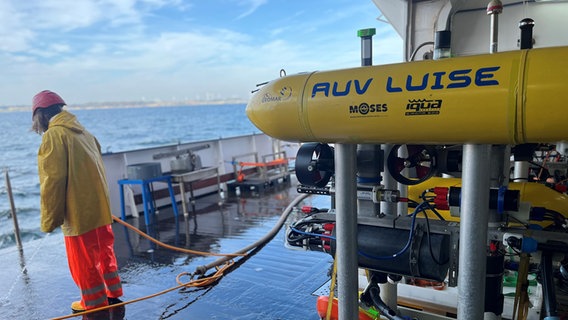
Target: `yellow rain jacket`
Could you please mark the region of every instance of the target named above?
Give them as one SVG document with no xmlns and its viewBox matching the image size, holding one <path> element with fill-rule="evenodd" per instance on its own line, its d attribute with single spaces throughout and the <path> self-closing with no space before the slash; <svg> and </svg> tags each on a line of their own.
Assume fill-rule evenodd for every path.
<svg viewBox="0 0 568 320">
<path fill-rule="evenodd" d="M 38 152 L 38 167 L 40 183 L 41 205 L 41 231 L 50 232 L 61 225 L 64 236 L 77 236 L 102 226 L 112 223 L 106 178 L 99 143 L 77 120 L 75 116 L 66 111 L 62 111 L 51 119 L 48 130 L 42 135 L 42 142 Z"/>
</svg>

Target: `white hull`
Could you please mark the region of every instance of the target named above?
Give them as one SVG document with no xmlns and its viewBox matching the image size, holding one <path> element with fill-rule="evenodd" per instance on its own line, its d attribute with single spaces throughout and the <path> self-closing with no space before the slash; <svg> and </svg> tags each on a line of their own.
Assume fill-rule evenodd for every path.
<svg viewBox="0 0 568 320">
<path fill-rule="evenodd" d="M 234 161 L 255 161 L 253 157 L 247 158 L 242 155 L 256 155 L 260 161 L 267 155 L 283 152 L 290 157 L 294 157 L 300 144 L 282 142 L 269 137 L 264 134 L 253 134 L 241 136 L 177 144 L 122 152 L 104 154 L 103 158 L 106 169 L 107 181 L 109 188 L 112 212 L 119 217 L 121 211 L 119 185 L 117 181 L 127 178 L 127 166 L 141 163 L 160 162 L 162 172 L 166 174 L 171 171 L 170 161 L 175 157 L 167 157 L 155 160 L 154 155 L 168 153 L 206 145 L 209 147 L 195 152 L 200 158 L 203 168 L 217 167 L 221 180 L 221 189 L 227 191 L 226 187 L 222 186 L 228 180 L 234 179 Z M 127 215 L 133 215 L 143 210 L 140 203 L 136 203 L 136 210 L 128 206 L 134 196 L 140 195 L 140 185 L 131 185 L 134 195 L 130 196 L 126 190 L 125 195 L 125 202 L 127 206 Z M 216 185 L 194 190 L 196 196 L 218 191 Z M 171 204 L 168 197 L 154 199 L 158 207 Z M 153 183 L 155 193 L 167 188 L 166 183 Z M 181 197 L 177 193 L 176 200 L 181 202 Z M 211 171 L 211 178 L 215 178 L 215 173 Z"/>
</svg>

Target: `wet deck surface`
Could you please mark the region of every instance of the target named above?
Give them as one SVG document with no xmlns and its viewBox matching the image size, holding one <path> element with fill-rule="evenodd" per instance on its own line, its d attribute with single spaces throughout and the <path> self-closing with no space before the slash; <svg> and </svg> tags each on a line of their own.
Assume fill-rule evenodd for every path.
<svg viewBox="0 0 568 320">
<path fill-rule="evenodd" d="M 316 298 L 310 294 L 328 280 L 327 274 L 332 262 L 331 256 L 322 253 L 291 250 L 284 246 L 284 227 L 266 246 L 244 259 L 215 285 L 206 288 L 180 289 L 146 300 L 126 305 L 124 309 L 103 313 L 96 317 L 77 317 L 73 319 L 319 319 L 315 310 Z M 297 195 L 292 184 L 291 188 L 266 193 L 263 197 L 229 198 L 219 207 L 217 194 L 198 199 L 195 218 L 186 219 L 182 216 L 176 221 L 167 209 L 161 210 L 158 223 L 151 230 L 159 240 L 168 244 L 197 250 L 230 253 L 247 246 L 264 236 L 276 223 L 284 209 Z M 70 314 L 70 303 L 79 298 L 78 290 L 70 277 L 61 232 L 56 232 L 42 239 L 25 243 L 23 255 L 15 247 L 0 251 L 1 260 L 0 277 L 0 319 L 45 319 L 63 317 Z M 183 272 L 193 273 L 197 267 L 214 261 L 218 257 L 203 257 L 177 252 L 154 246 L 149 241 L 116 223 L 112 226 L 116 235 L 115 247 L 125 294 L 124 301 L 133 300 L 177 286 L 176 276 Z M 325 200 L 308 198 L 302 203 L 325 207 Z M 144 218 L 127 220 L 145 231 Z M 287 222 L 295 220 L 291 216 Z"/>
</svg>

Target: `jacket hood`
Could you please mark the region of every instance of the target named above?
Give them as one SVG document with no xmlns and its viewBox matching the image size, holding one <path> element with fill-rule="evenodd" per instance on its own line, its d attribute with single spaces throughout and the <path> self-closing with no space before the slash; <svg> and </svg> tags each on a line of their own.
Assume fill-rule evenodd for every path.
<svg viewBox="0 0 568 320">
<path fill-rule="evenodd" d="M 82 133 L 85 129 L 78 121 L 75 115 L 74 115 L 64 110 L 58 114 L 53 117 L 50 122 L 48 130 L 55 126 L 59 126 L 67 128 L 73 131 L 78 133 Z"/>
</svg>

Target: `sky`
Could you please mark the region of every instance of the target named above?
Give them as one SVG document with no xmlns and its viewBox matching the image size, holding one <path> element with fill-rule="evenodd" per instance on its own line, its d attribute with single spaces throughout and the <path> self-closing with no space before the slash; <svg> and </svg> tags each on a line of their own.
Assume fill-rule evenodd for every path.
<svg viewBox="0 0 568 320">
<path fill-rule="evenodd" d="M 238 99 L 247 100 L 257 84 L 278 78 L 283 68 L 288 75 L 300 72 L 338 69 L 361 66 L 361 42 L 357 35 L 358 29 L 375 28 L 377 33 L 373 38 L 373 64 L 384 64 L 402 61 L 402 41 L 389 24 L 379 20 L 380 12 L 371 0 L 25 0 L 0 0 L 0 106 L 29 105 L 34 94 L 46 88 L 59 93 L 68 105 L 95 102 Z"/>
</svg>

